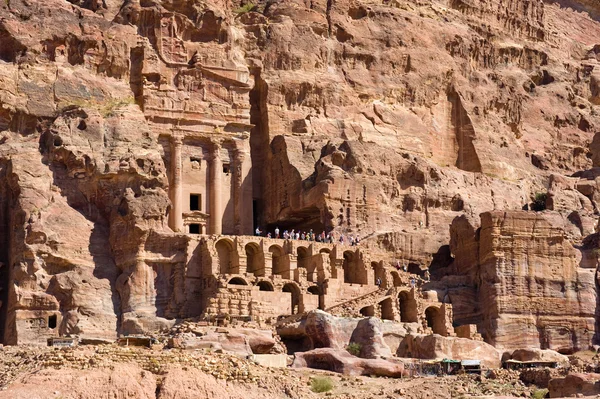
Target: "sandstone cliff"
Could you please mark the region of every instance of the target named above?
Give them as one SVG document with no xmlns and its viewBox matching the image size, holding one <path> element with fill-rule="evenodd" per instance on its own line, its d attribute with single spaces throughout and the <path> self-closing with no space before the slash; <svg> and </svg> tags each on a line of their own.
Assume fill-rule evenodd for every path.
<svg viewBox="0 0 600 399">
<path fill-rule="evenodd" d="M 194 267 L 193 239 L 182 228 L 192 224 L 211 233 L 250 234 L 255 226 L 360 234 L 366 247 L 386 252 L 389 263 L 400 259 L 420 271 L 429 268 L 435 278 L 431 288 L 452 301 L 455 324 L 477 324 L 487 342 L 508 347 L 517 335 L 518 344 L 571 351 L 591 344 L 597 328 L 596 251 L 597 176 L 600 165 L 600 25 L 597 6 L 591 1 L 423 1 L 295 0 L 259 2 L 251 6 L 238 1 L 39 1 L 9 0 L 0 5 L 0 249 L 2 286 L 0 320 L 4 343 L 30 342 L 48 336 L 74 334 L 90 339 L 113 339 L 116 335 L 165 328 L 197 306 Z M 209 183 L 212 188 L 199 199 L 211 208 L 181 209 L 181 195 L 197 195 L 190 186 Z M 555 213 L 513 213 L 530 206 L 536 197 Z M 208 170 L 186 182 L 186 175 Z M 221 168 L 227 177 L 215 179 Z"/>
</svg>

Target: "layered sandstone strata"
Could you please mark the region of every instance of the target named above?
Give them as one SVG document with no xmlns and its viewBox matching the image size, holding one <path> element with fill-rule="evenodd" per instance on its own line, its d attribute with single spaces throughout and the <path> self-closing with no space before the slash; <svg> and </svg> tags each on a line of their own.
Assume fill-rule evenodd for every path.
<svg viewBox="0 0 600 399">
<path fill-rule="evenodd" d="M 177 318 L 221 313 L 238 316 L 290 314 L 301 310 L 339 305 L 339 313 L 374 315 L 402 322 L 401 294 L 407 323 L 422 323 L 416 329 L 453 334 L 449 326 L 477 324 L 484 339 L 499 346 L 541 346 L 568 351 L 589 346 L 596 331 L 595 234 L 600 153 L 598 11 L 591 2 L 465 1 L 271 1 L 240 8 L 243 3 L 222 0 L 187 2 L 10 1 L 0 5 L 0 214 L 1 299 L 0 322 L 4 343 L 41 342 L 46 337 L 71 334 L 94 339 L 113 339 L 119 333 L 145 332 L 169 327 Z M 251 234 L 255 227 L 360 234 L 364 242 L 359 250 L 340 250 L 327 257 L 316 246 L 301 255 L 292 244 L 273 245 L 238 236 Z M 447 275 L 425 291 L 408 289 L 409 275 L 391 275 L 397 260 L 413 274 Z M 547 194 L 545 205 L 557 214 L 511 213 L 528 206 L 538 194 Z M 235 234 L 239 238 L 207 238 L 201 243 L 196 234 Z M 265 279 L 280 292 L 262 294 L 259 285 Z M 228 286 L 235 277 L 254 284 L 245 288 Z M 373 286 L 380 277 L 385 293 Z M 485 212 L 480 231 L 476 215 Z M 234 255 L 227 263 L 218 253 Z"/>
<path fill-rule="evenodd" d="M 594 341 L 597 300 L 596 283 L 596 263 L 586 262 L 587 250 L 568 241 L 565 226 L 570 225 L 570 221 L 557 212 L 496 212 L 482 213 L 480 227 L 474 221 L 463 218 L 455 220 L 451 229 L 453 238 L 451 244 L 455 259 L 440 281 L 432 284 L 444 289 L 453 305 L 455 323 L 476 324 L 484 339 L 498 348 L 533 348 L 552 349 L 568 353 L 578 350 L 590 348 Z"/>
</svg>

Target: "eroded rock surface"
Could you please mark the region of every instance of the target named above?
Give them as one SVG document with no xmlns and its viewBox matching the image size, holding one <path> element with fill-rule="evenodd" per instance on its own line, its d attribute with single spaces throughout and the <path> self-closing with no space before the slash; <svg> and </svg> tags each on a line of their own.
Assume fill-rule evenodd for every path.
<svg viewBox="0 0 600 399">
<path fill-rule="evenodd" d="M 435 333 L 453 340 L 454 326 L 501 349 L 533 347 L 568 353 L 589 348 L 597 341 L 598 301 L 597 288 L 600 143 L 599 6 L 588 0 L 548 2 L 508 1 L 426 1 L 292 0 L 260 1 L 252 7 L 221 0 L 189 2 L 10 0 L 0 5 L 0 245 L 0 325 L 3 344 L 44 343 L 46 338 L 69 335 L 95 340 L 113 340 L 120 334 L 140 334 L 171 328 L 179 318 L 200 317 L 274 318 L 326 307 L 403 323 L 404 332 Z M 272 231 L 278 228 L 361 236 L 361 249 L 306 247 L 220 238 L 220 234 L 251 235 L 257 226 Z M 306 320 L 297 339 L 310 339 L 310 347 L 345 348 L 352 332 L 320 317 Z M 432 281 L 409 286 L 416 275 Z"/>
<path fill-rule="evenodd" d="M 401 357 L 409 357 L 423 359 L 434 359 L 481 360 L 481 364 L 486 367 L 492 368 L 496 368 L 500 367 L 502 354 L 492 346 L 484 342 L 461 338 L 449 337 L 443 337 L 435 335 L 407 335 L 399 347 L 397 355 Z"/>
<path fill-rule="evenodd" d="M 339 350 L 331 348 L 321 348 L 303 352 L 296 353 L 292 367 L 296 368 L 307 367 L 334 371 L 342 374 L 355 376 L 360 375 L 370 375 L 399 378 L 407 374 L 402 363 L 379 359 L 362 359 L 352 355 L 344 350 Z"/>
</svg>

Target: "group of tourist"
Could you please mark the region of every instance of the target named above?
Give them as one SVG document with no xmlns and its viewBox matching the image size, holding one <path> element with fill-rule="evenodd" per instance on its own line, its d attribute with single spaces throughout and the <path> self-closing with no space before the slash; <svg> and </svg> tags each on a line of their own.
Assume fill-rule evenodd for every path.
<svg viewBox="0 0 600 399">
<path fill-rule="evenodd" d="M 309 232 L 301 231 L 296 231 L 293 229 L 290 231 L 284 230 L 282 234 L 277 226 L 273 233 L 267 231 L 266 237 L 268 238 L 300 240 L 321 242 L 324 243 L 333 243 L 336 241 L 334 231 L 327 234 L 324 231 L 319 234 L 313 232 L 311 228 Z M 360 239 L 359 235 L 347 235 L 341 234 L 338 240 L 340 244 L 344 245 L 347 243 L 352 246 L 356 246 L 360 243 Z M 263 233 L 258 226 L 255 231 L 255 236 L 262 236 Z"/>
</svg>

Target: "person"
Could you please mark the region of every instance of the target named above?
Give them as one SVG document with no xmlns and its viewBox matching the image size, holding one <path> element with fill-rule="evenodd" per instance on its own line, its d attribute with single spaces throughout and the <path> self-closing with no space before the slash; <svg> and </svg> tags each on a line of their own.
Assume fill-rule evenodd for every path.
<svg viewBox="0 0 600 399">
<path fill-rule="evenodd" d="M 410 283 L 412 288 L 414 288 L 416 284 L 416 281 L 414 277 L 412 279 L 411 277 Z"/>
<path fill-rule="evenodd" d="M 424 274 L 425 280 L 428 281 L 430 280 L 430 275 L 429 270 L 426 270 Z"/>
<path fill-rule="evenodd" d="M 349 237 L 349 242 L 350 246 L 354 246 L 354 237 L 355 236 L 351 235 Z"/>
<path fill-rule="evenodd" d="M 267 238 L 271 238 L 271 233 L 269 233 L 271 232 L 267 233 Z"/>
<path fill-rule="evenodd" d="M 400 270 L 400 264 L 398 260 L 397 259 L 395 266 L 396 270 Z"/>
<path fill-rule="evenodd" d="M 275 231 L 275 238 L 279 239 L 277 238 L 279 238 L 279 234 L 280 232 L 278 227 L 276 227 L 274 233 Z"/>
<path fill-rule="evenodd" d="M 405 264 L 404 262 L 403 267 L 404 272 L 407 272 L 408 271 L 408 267 L 406 262 Z"/>
<path fill-rule="evenodd" d="M 290 239 L 294 239 L 296 238 L 295 234 L 295 230 L 293 229 L 292 228 L 290 235 Z"/>
<path fill-rule="evenodd" d="M 360 238 L 358 234 L 357 235 L 355 241 L 355 245 L 358 246 L 360 242 Z"/>
<path fill-rule="evenodd" d="M 306 239 L 306 235 L 303 231 L 300 237 L 302 239 L 300 240 L 304 240 Z"/>
<path fill-rule="evenodd" d="M 377 286 L 381 286 L 382 281 L 380 277 L 379 276 L 376 280 L 376 284 Z"/>
<path fill-rule="evenodd" d="M 262 232 L 258 226 L 255 231 L 255 235 L 258 236 L 259 236 L 263 233 Z"/>
<path fill-rule="evenodd" d="M 296 232 L 296 238 L 295 236 L 296 240 L 300 240 L 300 231 Z"/>
</svg>

